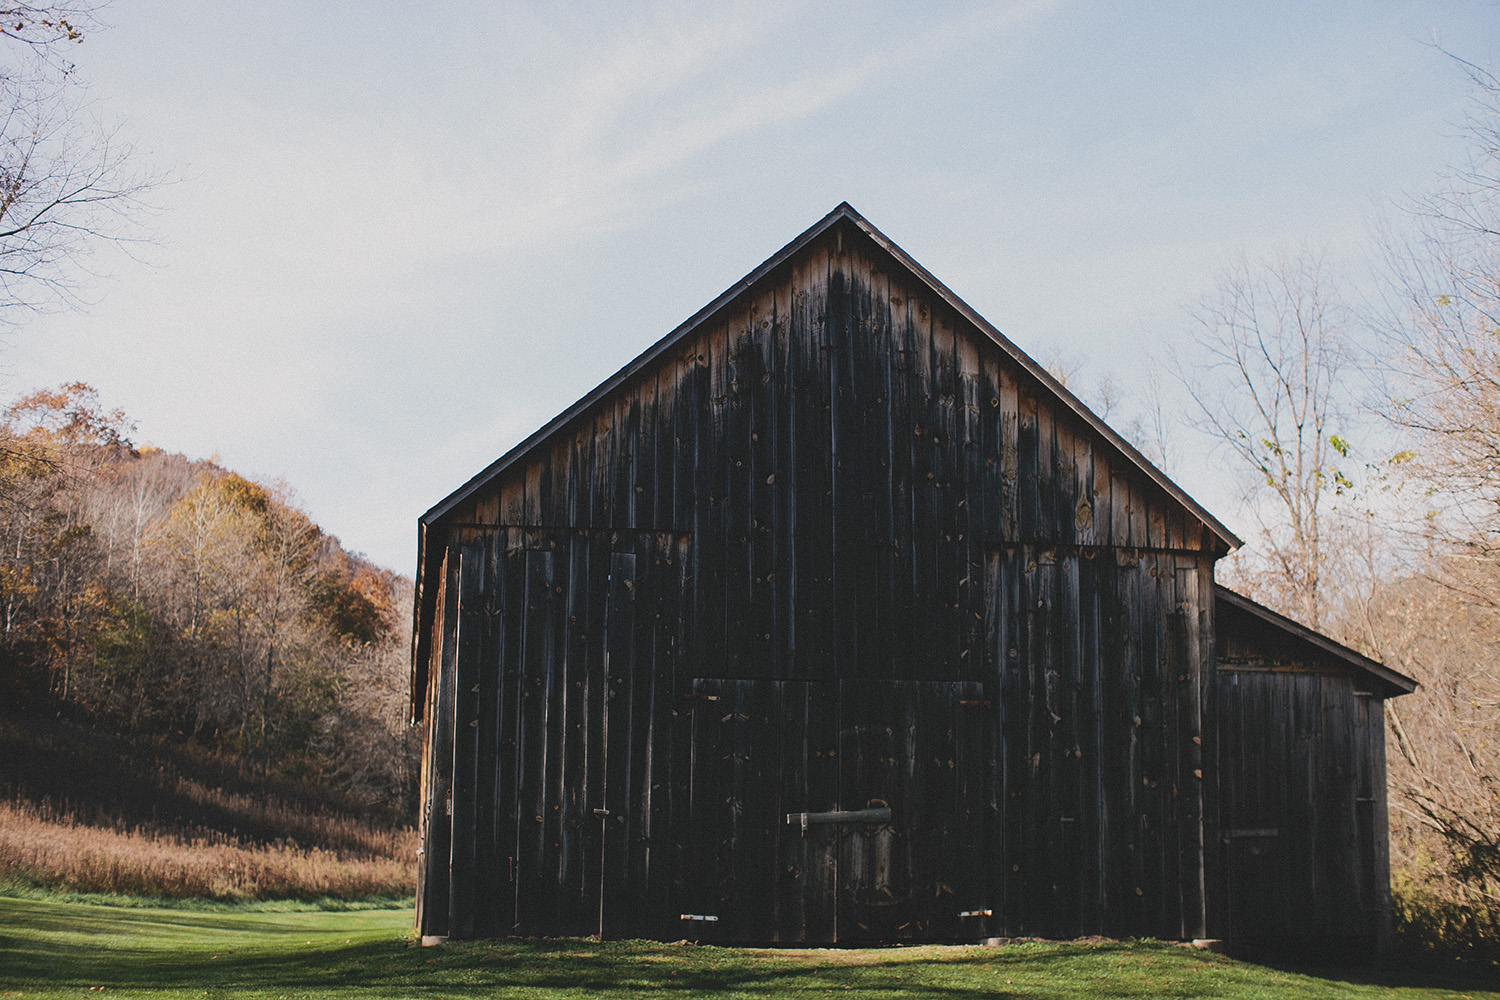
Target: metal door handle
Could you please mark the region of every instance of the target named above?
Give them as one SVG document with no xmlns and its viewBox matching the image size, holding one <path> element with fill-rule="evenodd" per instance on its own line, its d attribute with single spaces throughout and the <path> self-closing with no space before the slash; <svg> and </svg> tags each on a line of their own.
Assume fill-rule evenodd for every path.
<svg viewBox="0 0 1500 1000">
<path fill-rule="evenodd" d="M 800 824 L 804 836 L 809 825 L 828 823 L 871 823 L 875 824 L 888 823 L 892 820 L 892 811 L 889 806 L 881 805 L 858 810 L 850 810 L 792 813 L 786 816 L 787 825 Z"/>
</svg>

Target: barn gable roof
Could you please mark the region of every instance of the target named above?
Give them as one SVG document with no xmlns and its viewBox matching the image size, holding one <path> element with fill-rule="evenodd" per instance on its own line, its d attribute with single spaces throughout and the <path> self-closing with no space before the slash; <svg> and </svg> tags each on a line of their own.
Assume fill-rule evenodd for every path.
<svg viewBox="0 0 1500 1000">
<path fill-rule="evenodd" d="M 839 206 L 612 376 L 496 460 L 419 518 L 423 533 L 551 437 L 713 319 L 721 311 L 816 240 L 840 224 L 851 225 L 866 236 L 895 262 L 997 345 L 1012 360 L 1198 520 L 1228 551 L 1241 546 L 1241 540 L 1069 391 L 1060 382 L 922 266 L 845 202 Z"/>
<path fill-rule="evenodd" d="M 1383 688 L 1387 695 L 1410 694 L 1417 688 L 1418 682 L 1334 640 L 1217 583 L 1215 589 L 1216 602 L 1245 613 L 1264 625 L 1276 629 L 1300 644 L 1311 647 L 1319 653 L 1333 658 L 1361 673 Z"/>
</svg>

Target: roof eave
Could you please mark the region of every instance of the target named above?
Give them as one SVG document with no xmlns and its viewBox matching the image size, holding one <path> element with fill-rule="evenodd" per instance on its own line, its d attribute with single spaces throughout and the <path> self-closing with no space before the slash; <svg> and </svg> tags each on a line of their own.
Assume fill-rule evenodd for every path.
<svg viewBox="0 0 1500 1000">
<path fill-rule="evenodd" d="M 1012 342 L 994 326 L 918 262 L 845 203 L 841 208 L 847 209 L 847 216 L 887 253 L 894 257 L 972 324 L 987 335 L 1019 365 L 1063 402 L 1080 418 L 1123 453 L 1135 465 L 1170 496 L 1182 504 L 1212 532 L 1229 551 L 1239 548 L 1244 542 L 1144 456 L 1140 451 L 1099 417 L 1054 376 Z"/>
<path fill-rule="evenodd" d="M 1411 694 L 1419 686 L 1418 682 L 1324 635 L 1270 609 L 1220 584 L 1215 584 L 1216 597 L 1343 660 L 1353 667 L 1363 671 L 1387 686 L 1395 694 Z"/>
<path fill-rule="evenodd" d="M 467 499 L 542 441 L 582 414 L 598 400 L 650 365 L 719 311 L 824 233 L 843 218 L 860 218 L 846 202 L 839 206 L 642 353 L 499 458 L 421 516 L 421 523 L 431 524 L 439 520 Z"/>
</svg>

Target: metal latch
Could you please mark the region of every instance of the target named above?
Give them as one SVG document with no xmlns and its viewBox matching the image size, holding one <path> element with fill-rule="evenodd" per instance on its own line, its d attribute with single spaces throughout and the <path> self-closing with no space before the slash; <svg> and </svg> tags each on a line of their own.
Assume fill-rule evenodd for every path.
<svg viewBox="0 0 1500 1000">
<path fill-rule="evenodd" d="M 1234 828 L 1226 831 L 1223 835 L 1223 839 L 1226 843 L 1233 838 L 1248 838 L 1279 837 L 1279 828 Z"/>
<path fill-rule="evenodd" d="M 880 799 L 871 800 L 865 809 L 817 812 L 787 813 L 786 822 L 790 825 L 800 823 L 802 835 L 805 837 L 809 825 L 814 824 L 851 822 L 856 823 L 872 823 L 876 824 L 889 823 L 892 819 L 892 809 Z"/>
</svg>

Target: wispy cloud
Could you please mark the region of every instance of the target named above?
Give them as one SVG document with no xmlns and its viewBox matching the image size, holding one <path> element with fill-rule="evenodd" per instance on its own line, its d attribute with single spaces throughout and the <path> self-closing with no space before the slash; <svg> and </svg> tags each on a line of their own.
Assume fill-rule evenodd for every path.
<svg viewBox="0 0 1500 1000">
<path fill-rule="evenodd" d="M 551 122 L 555 129 L 552 140 L 532 158 L 499 171 L 495 190 L 506 194 L 488 208 L 508 221 L 503 231 L 474 236 L 492 247 L 570 235 L 636 218 L 639 210 L 671 197 L 657 187 L 707 153 L 751 136 L 803 122 L 931 59 L 976 57 L 975 50 L 1007 32 L 1019 32 L 1057 5 L 1041 0 L 998 7 L 964 8 L 923 28 L 917 36 L 885 37 L 870 46 L 817 45 L 811 68 L 776 53 L 785 48 L 802 53 L 794 33 L 807 27 L 795 5 L 740 4 L 724 8 L 681 7 L 636 23 L 608 40 L 599 50 L 578 53 L 587 69 L 559 93 L 528 109 L 527 116 Z"/>
</svg>

